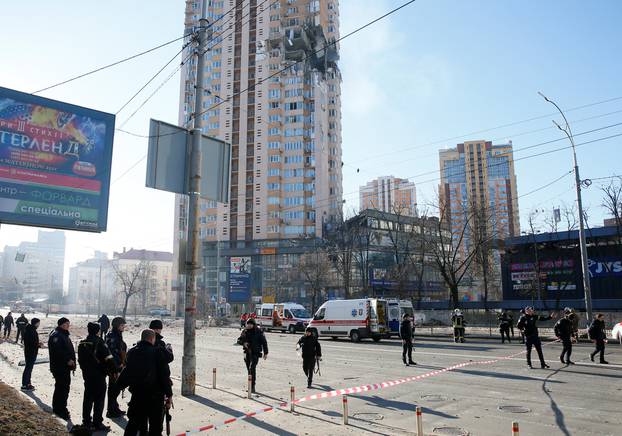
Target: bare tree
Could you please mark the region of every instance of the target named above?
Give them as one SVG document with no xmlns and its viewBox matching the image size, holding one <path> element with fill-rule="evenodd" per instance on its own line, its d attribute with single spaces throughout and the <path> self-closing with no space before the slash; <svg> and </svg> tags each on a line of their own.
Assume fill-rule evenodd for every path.
<svg viewBox="0 0 622 436">
<path fill-rule="evenodd" d="M 298 269 L 307 283 L 309 284 L 312 294 L 312 313 L 315 313 L 317 306 L 317 300 L 322 291 L 330 282 L 330 276 L 331 264 L 328 253 L 321 247 L 315 245 L 311 251 L 302 255 L 299 260 Z"/>
<path fill-rule="evenodd" d="M 113 263 L 113 269 L 116 283 L 119 287 L 119 294 L 123 295 L 124 299 L 124 303 L 122 315 L 125 319 L 129 301 L 134 295 L 144 295 L 147 289 L 148 283 L 148 279 L 151 269 L 151 262 L 143 260 L 137 264 L 130 268 L 123 268 L 117 263 Z"/>
<path fill-rule="evenodd" d="M 469 233 L 474 245 L 474 257 L 475 275 L 482 279 L 484 294 L 484 308 L 487 310 L 488 301 L 491 285 L 499 282 L 498 266 L 494 254 L 495 245 L 499 240 L 499 236 L 498 225 L 495 212 L 492 207 L 472 203 L 470 210 L 472 217 L 469 223 Z"/>
<path fill-rule="evenodd" d="M 601 190 L 603 194 L 602 204 L 601 205 L 614 220 L 616 228 L 618 243 L 620 247 L 622 244 L 622 177 L 611 179 L 609 185 L 601 187 Z"/>
<path fill-rule="evenodd" d="M 340 278 L 345 294 L 346 299 L 350 298 L 352 282 L 352 271 L 355 243 L 355 232 L 341 214 L 336 220 L 328 223 L 330 229 L 327 233 L 327 244 L 326 249 L 330 259 Z"/>
<path fill-rule="evenodd" d="M 392 207 L 393 212 L 391 217 L 388 214 L 381 212 L 387 224 L 386 233 L 390 242 L 390 248 L 393 260 L 393 264 L 389 271 L 389 278 L 397 283 L 397 297 L 402 298 L 407 290 L 411 271 L 413 270 L 413 247 L 415 243 L 413 236 L 412 218 L 408 215 L 406 215 L 407 209 L 398 204 Z"/>
<path fill-rule="evenodd" d="M 370 282 L 369 272 L 372 264 L 372 250 L 374 245 L 379 243 L 380 236 L 370 225 L 369 220 L 357 219 L 350 222 L 350 230 L 353 241 L 353 260 L 358 271 L 360 282 L 359 287 L 364 295 L 367 295 Z"/>
<path fill-rule="evenodd" d="M 437 203 L 429 206 L 438 210 L 439 218 L 435 222 L 435 231 L 438 242 L 430 245 L 433 259 L 440 274 L 448 288 L 452 307 L 457 308 L 459 304 L 459 287 L 475 258 L 480 240 L 471 238 L 470 231 L 474 223 L 475 217 L 472 210 L 464 205 L 454 212 L 442 197 L 437 194 Z M 452 220 L 452 214 L 459 219 Z"/>
</svg>

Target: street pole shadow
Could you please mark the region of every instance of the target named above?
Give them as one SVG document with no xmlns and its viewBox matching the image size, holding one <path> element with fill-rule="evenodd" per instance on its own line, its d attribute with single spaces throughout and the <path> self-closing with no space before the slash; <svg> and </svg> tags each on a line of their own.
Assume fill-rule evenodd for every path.
<svg viewBox="0 0 622 436">
<path fill-rule="evenodd" d="M 368 405 L 375 406 L 383 409 L 401 411 L 416 412 L 417 404 L 394 400 L 383 398 L 376 395 L 372 396 L 366 396 L 356 395 L 355 398 L 359 398 L 366 401 Z M 456 419 L 458 417 L 430 409 L 426 407 L 422 407 L 422 412 L 426 414 L 433 415 L 443 418 L 450 419 Z"/>
<path fill-rule="evenodd" d="M 562 411 L 557 404 L 550 392 L 546 387 L 547 383 L 549 383 L 551 378 L 561 371 L 563 368 L 559 368 L 547 376 L 542 383 L 542 390 L 549 399 L 550 401 L 550 406 L 555 415 L 555 420 L 558 427 L 562 433 L 566 436 L 571 436 L 571 435 L 566 426 L 563 412 Z"/>
<path fill-rule="evenodd" d="M 241 417 L 245 415 L 244 413 L 215 402 L 199 395 L 186 397 L 189 399 L 220 412 L 228 415 L 231 417 Z M 292 433 L 267 423 L 260 421 L 255 418 L 248 418 L 244 420 L 249 424 L 255 426 L 272 434 L 283 436 L 296 436 L 296 433 Z"/>
<path fill-rule="evenodd" d="M 51 406 L 46 403 L 45 403 L 36 395 L 35 395 L 33 391 L 25 391 L 24 394 L 26 395 L 34 401 L 37 405 L 39 407 L 45 412 L 52 414 L 53 411 Z"/>
<path fill-rule="evenodd" d="M 300 412 L 300 409 L 311 411 L 325 415 L 334 418 L 340 418 L 343 416 L 342 413 L 334 411 L 325 411 L 308 407 L 296 406 L 296 413 L 297 415 L 312 419 L 339 427 L 342 427 L 342 424 L 333 421 L 309 414 L 309 413 Z M 355 428 L 365 433 L 373 434 L 383 436 L 388 436 L 393 433 L 383 433 L 376 431 L 372 430 L 368 427 L 360 427 L 349 422 L 348 427 Z M 350 416 L 349 419 L 350 421 L 354 419 L 363 422 L 368 423 L 368 421 L 363 420 Z M 332 432 L 328 431 L 324 434 L 337 434 Z M 400 434 L 404 434 L 402 430 L 400 428 Z"/>
</svg>

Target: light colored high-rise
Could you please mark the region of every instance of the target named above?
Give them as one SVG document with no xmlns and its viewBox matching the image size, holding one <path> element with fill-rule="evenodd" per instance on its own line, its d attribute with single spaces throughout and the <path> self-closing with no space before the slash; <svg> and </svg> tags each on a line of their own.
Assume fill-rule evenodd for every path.
<svg viewBox="0 0 622 436">
<path fill-rule="evenodd" d="M 23 241 L 16 247 L 6 246 L 4 250 L 5 256 L 3 264 L 3 275 L 7 278 L 18 281 L 22 286 L 26 297 L 31 298 L 44 297 L 54 293 L 62 293 L 63 287 L 65 248 L 65 235 L 63 231 L 43 231 L 39 230 L 37 242 Z"/>
<path fill-rule="evenodd" d="M 200 235 L 204 241 L 246 241 L 321 236 L 323 223 L 341 214 L 342 206 L 340 70 L 337 65 L 338 46 L 330 43 L 339 38 L 339 15 L 338 0 L 227 0 L 209 2 L 208 11 L 212 34 L 203 75 L 205 88 L 204 109 L 201 115 L 204 133 L 230 143 L 232 147 L 230 202 L 224 205 L 206 201 L 201 204 Z M 183 125 L 190 124 L 194 98 L 195 61 L 193 56 L 182 70 L 179 122 Z M 187 199 L 178 195 L 176 199 L 175 240 L 175 258 L 178 258 L 179 241 L 185 239 L 187 220 Z M 185 30 L 190 33 L 201 15 L 201 1 L 186 0 Z M 193 45 L 183 52 L 189 57 Z"/>
<path fill-rule="evenodd" d="M 459 233 L 465 224 L 465 209 L 473 207 L 480 210 L 488 210 L 490 218 L 486 224 L 495 240 L 520 235 L 516 177 L 514 167 L 512 143 L 493 145 L 491 141 L 480 140 L 465 142 L 452 149 L 439 151 L 441 177 L 440 196 L 446 208 L 444 212 L 449 216 L 454 233 Z M 467 244 L 470 236 L 467 232 L 464 239 Z"/>
<path fill-rule="evenodd" d="M 380 177 L 367 183 L 366 185 L 359 188 L 360 200 L 360 210 L 373 209 L 388 213 L 411 216 L 417 216 L 417 210 L 416 189 L 415 184 L 407 179 L 402 179 L 391 176 Z"/>
</svg>

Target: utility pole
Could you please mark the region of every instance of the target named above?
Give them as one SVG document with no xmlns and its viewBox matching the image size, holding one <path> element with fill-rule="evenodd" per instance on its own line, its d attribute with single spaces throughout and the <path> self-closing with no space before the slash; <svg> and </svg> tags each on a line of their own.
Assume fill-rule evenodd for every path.
<svg viewBox="0 0 622 436">
<path fill-rule="evenodd" d="M 565 125 L 563 129 L 557 122 L 553 120 L 558 129 L 564 132 L 568 138 L 572 147 L 575 179 L 577 203 L 579 216 L 579 238 L 581 257 L 584 294 L 586 313 L 588 324 L 592 319 L 592 307 L 591 288 L 588 264 L 588 257 L 585 230 L 584 216 L 582 204 L 581 186 L 581 182 L 577 160 L 575 143 L 571 129 L 566 117 L 560 107 L 553 101 L 546 97 L 543 93 L 539 92 L 539 95 L 546 101 L 554 105 L 564 119 Z"/>
<path fill-rule="evenodd" d="M 197 63 L 195 89 L 195 105 L 193 117 L 192 140 L 189 177 L 189 207 L 187 233 L 185 306 L 184 329 L 184 345 L 182 361 L 182 383 L 181 390 L 183 396 L 195 395 L 196 369 L 195 338 L 196 330 L 197 285 L 197 278 L 200 265 L 199 207 L 202 160 L 201 149 L 201 115 L 203 99 L 203 76 L 208 37 L 207 32 L 208 25 L 207 14 L 207 0 L 203 0 L 197 35 L 198 43 L 196 50 L 197 56 Z"/>
</svg>

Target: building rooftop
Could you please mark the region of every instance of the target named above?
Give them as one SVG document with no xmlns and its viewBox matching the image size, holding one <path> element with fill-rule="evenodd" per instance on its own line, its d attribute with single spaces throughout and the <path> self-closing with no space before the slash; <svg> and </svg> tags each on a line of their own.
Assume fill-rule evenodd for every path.
<svg viewBox="0 0 622 436">
<path fill-rule="evenodd" d="M 114 259 L 135 260 L 159 261 L 166 262 L 173 262 L 173 253 L 161 251 L 157 251 L 145 250 L 146 249 L 139 250 L 131 248 L 130 250 L 125 251 L 125 248 L 123 252 L 114 252 L 113 256 Z"/>
</svg>

